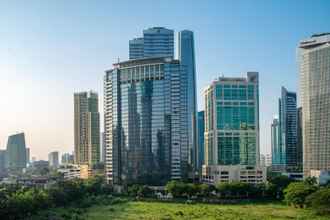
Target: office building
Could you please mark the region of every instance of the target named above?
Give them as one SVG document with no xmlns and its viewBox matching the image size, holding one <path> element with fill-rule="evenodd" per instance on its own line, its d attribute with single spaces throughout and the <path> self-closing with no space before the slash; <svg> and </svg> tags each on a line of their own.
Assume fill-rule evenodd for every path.
<svg viewBox="0 0 330 220">
<path fill-rule="evenodd" d="M 7 154 L 6 150 L 0 150 L 0 172 L 3 172 L 7 167 Z"/>
<path fill-rule="evenodd" d="M 59 154 L 56 150 L 55 152 L 52 152 L 48 154 L 49 167 L 50 166 L 52 168 L 58 168 L 59 166 Z"/>
<path fill-rule="evenodd" d="M 144 57 L 144 39 L 142 38 L 135 38 L 129 41 L 129 59 L 139 59 Z"/>
<path fill-rule="evenodd" d="M 73 164 L 74 162 L 74 155 L 69 153 L 64 153 L 63 155 L 62 153 L 61 159 L 61 163 L 62 165 L 66 165 Z"/>
<path fill-rule="evenodd" d="M 296 150 L 297 156 L 297 171 L 302 172 L 303 170 L 303 143 L 302 126 L 302 109 L 300 106 L 297 110 L 297 152 Z"/>
<path fill-rule="evenodd" d="M 280 144 L 281 143 L 280 136 L 280 126 L 279 119 L 275 118 L 274 118 L 272 123 L 271 126 L 271 140 L 272 160 L 272 168 L 275 170 L 283 170 L 283 166 L 285 159 L 285 151 Z"/>
<path fill-rule="evenodd" d="M 137 59 L 151 57 L 170 57 L 174 58 L 174 31 L 167 29 L 163 27 L 154 27 L 143 30 L 143 37 L 134 39 L 129 41 L 129 59 Z"/>
<path fill-rule="evenodd" d="M 286 88 L 282 87 L 281 90 L 281 97 L 279 100 L 279 115 L 280 137 L 280 144 L 284 154 L 283 157 L 283 168 L 287 171 L 291 172 L 292 171 L 298 171 L 297 150 L 297 107 L 296 92 L 289 92 Z"/>
<path fill-rule="evenodd" d="M 91 92 L 82 92 L 74 94 L 74 146 L 75 164 L 86 164 L 92 166 L 100 161 L 100 118 L 98 108 L 98 94 L 90 91 Z"/>
<path fill-rule="evenodd" d="M 30 162 L 30 148 L 26 148 L 26 159 L 28 165 Z"/>
<path fill-rule="evenodd" d="M 204 111 L 200 111 L 198 112 L 197 121 L 198 129 L 197 129 L 198 149 L 198 155 L 197 153 L 198 159 L 197 157 L 198 165 L 198 169 L 201 170 L 204 163 L 204 135 L 205 127 L 204 122 L 205 124 L 204 117 Z"/>
<path fill-rule="evenodd" d="M 188 159 L 188 125 L 187 102 L 187 73 L 179 61 L 172 58 L 158 58 L 154 57 L 122 62 L 115 64 L 113 69 L 107 71 L 104 80 L 104 98 L 106 154 L 106 176 L 109 183 L 118 184 L 140 183 L 157 185 L 164 184 L 171 179 L 179 179 L 187 177 Z"/>
<path fill-rule="evenodd" d="M 26 167 L 27 162 L 26 157 L 26 152 L 25 137 L 24 133 L 20 133 L 13 135 L 9 136 L 7 144 L 7 151 L 8 167 L 11 169 L 17 170 L 21 170 Z"/>
<path fill-rule="evenodd" d="M 178 58 L 181 64 L 185 66 L 187 74 L 188 86 L 187 99 L 188 97 L 188 125 L 189 139 L 188 137 L 189 143 L 189 162 L 196 171 L 198 170 L 199 166 L 198 158 L 200 158 L 198 155 L 199 151 L 197 145 L 197 123 L 196 118 L 197 114 L 196 86 L 196 74 L 195 57 L 194 40 L 194 36 L 192 31 L 187 30 L 179 31 L 178 38 Z"/>
<path fill-rule="evenodd" d="M 100 138 L 102 139 L 100 140 L 101 146 L 101 162 L 105 162 L 105 153 L 106 151 L 105 146 L 106 148 L 105 141 L 105 136 L 104 132 L 101 132 Z"/>
<path fill-rule="evenodd" d="M 217 80 L 213 81 L 211 85 L 204 90 L 205 108 L 205 165 L 240 165 L 259 166 L 259 106 L 258 83 L 258 72 L 247 72 L 247 78 L 231 77 L 221 77 Z"/>
<path fill-rule="evenodd" d="M 312 35 L 309 39 L 301 41 L 299 45 L 300 80 L 300 101 L 302 109 L 303 153 L 303 166 L 304 176 L 310 176 L 311 170 L 330 170 L 330 96 L 330 33 Z"/>
</svg>

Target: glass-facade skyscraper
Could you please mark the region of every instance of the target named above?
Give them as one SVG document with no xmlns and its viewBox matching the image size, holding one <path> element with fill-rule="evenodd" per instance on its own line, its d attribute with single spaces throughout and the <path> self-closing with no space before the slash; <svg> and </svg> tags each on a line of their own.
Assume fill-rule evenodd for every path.
<svg viewBox="0 0 330 220">
<path fill-rule="evenodd" d="M 129 59 L 137 59 L 149 57 L 174 57 L 174 31 L 163 27 L 154 27 L 143 30 L 143 38 L 136 38 L 129 41 Z"/>
<path fill-rule="evenodd" d="M 303 149 L 303 164 L 304 176 L 310 176 L 310 170 L 330 170 L 330 88 L 330 33 L 313 35 L 311 38 L 301 41 L 299 45 L 300 80 L 300 88 L 302 111 Z"/>
<path fill-rule="evenodd" d="M 221 77 L 217 80 L 213 81 L 211 85 L 204 90 L 205 108 L 205 165 L 244 165 L 259 166 L 259 111 L 258 72 L 248 72 L 246 78 L 239 78 Z"/>
<path fill-rule="evenodd" d="M 74 94 L 74 157 L 76 164 L 86 164 L 92 166 L 100 161 L 100 118 L 98 108 L 98 94 L 90 91 L 91 92 L 80 92 Z"/>
<path fill-rule="evenodd" d="M 24 133 L 20 133 L 13 135 L 9 136 L 7 144 L 7 157 L 8 167 L 11 169 L 20 170 L 24 168 L 26 168 L 27 161 L 26 156 L 26 150 L 25 137 Z"/>
<path fill-rule="evenodd" d="M 126 61 L 114 64 L 114 68 L 106 72 L 104 80 L 105 140 L 106 148 L 106 177 L 108 182 L 114 184 L 129 184 L 133 183 L 152 184 L 163 184 L 172 179 L 179 179 L 187 177 L 188 159 L 188 125 L 187 102 L 187 73 L 185 68 L 181 65 L 180 61 L 168 58 L 153 57 Z"/>
<path fill-rule="evenodd" d="M 129 59 L 138 59 L 143 58 L 144 54 L 144 39 L 142 38 L 135 38 L 129 41 Z"/>
<path fill-rule="evenodd" d="M 197 159 L 202 158 L 198 156 L 199 150 L 198 152 L 199 147 L 196 146 L 198 145 L 197 138 L 197 126 L 196 116 L 197 112 L 196 95 L 196 74 L 195 57 L 194 40 L 194 36 L 192 31 L 187 30 L 179 31 L 178 38 L 178 56 L 181 64 L 185 66 L 187 71 L 188 89 L 187 97 L 188 99 L 188 114 L 189 144 L 189 157 L 190 163 L 197 172 L 200 163 Z"/>
<path fill-rule="evenodd" d="M 287 171 L 298 171 L 297 166 L 298 161 L 297 160 L 297 106 L 296 93 L 288 91 L 285 87 L 281 87 L 281 97 L 279 101 L 279 113 L 280 135 L 280 145 L 282 146 L 283 154 L 283 168 Z"/>
<path fill-rule="evenodd" d="M 275 118 L 274 118 L 272 123 L 271 126 L 271 141 L 272 159 L 272 166 L 274 169 L 275 170 L 280 170 L 282 165 L 284 164 L 285 152 L 284 150 L 280 144 L 280 126 L 279 119 Z"/>
<path fill-rule="evenodd" d="M 204 136 L 205 126 L 205 122 L 204 117 L 205 119 L 204 112 L 205 111 L 199 111 L 197 115 L 197 134 L 198 146 L 198 159 L 197 157 L 198 165 L 198 170 L 201 170 L 204 163 Z"/>
</svg>

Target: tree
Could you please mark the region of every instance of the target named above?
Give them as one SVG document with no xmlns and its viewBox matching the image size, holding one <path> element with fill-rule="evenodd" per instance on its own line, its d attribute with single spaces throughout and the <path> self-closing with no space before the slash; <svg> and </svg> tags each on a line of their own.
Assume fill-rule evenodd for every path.
<svg viewBox="0 0 330 220">
<path fill-rule="evenodd" d="M 305 205 L 305 201 L 306 197 L 317 190 L 317 187 L 309 184 L 307 184 L 304 182 L 296 182 L 289 184 L 289 185 L 284 191 L 285 200 L 289 205 L 293 205 L 296 207 L 301 207 L 301 208 Z"/>
<path fill-rule="evenodd" d="M 274 198 L 278 199 L 282 199 L 283 197 L 283 190 L 294 180 L 289 179 L 287 176 L 281 175 L 279 176 L 271 176 L 268 181 L 269 181 L 269 183 L 267 189 L 267 194 Z"/>
<path fill-rule="evenodd" d="M 318 214 L 330 214 L 330 188 L 326 187 L 325 187 L 307 196 L 306 201 L 306 205 L 317 211 Z"/>
<path fill-rule="evenodd" d="M 175 197 L 183 197 L 185 192 L 185 183 L 181 182 L 182 181 L 178 181 L 172 180 L 174 181 L 170 181 L 166 184 L 165 189 L 167 192 L 172 194 L 174 198 Z"/>
</svg>

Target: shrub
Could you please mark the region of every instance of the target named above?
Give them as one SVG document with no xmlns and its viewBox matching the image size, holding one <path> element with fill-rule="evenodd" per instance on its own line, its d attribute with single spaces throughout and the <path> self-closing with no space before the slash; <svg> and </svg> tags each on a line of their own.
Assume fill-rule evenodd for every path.
<svg viewBox="0 0 330 220">
<path fill-rule="evenodd" d="M 312 208 L 313 209 L 319 214 L 330 214 L 330 188 L 327 187 L 319 190 L 307 196 L 306 200 L 306 204 L 307 206 Z"/>
<path fill-rule="evenodd" d="M 304 182 L 293 182 L 295 183 L 290 183 L 288 187 L 284 190 L 285 200 L 288 204 L 293 205 L 296 207 L 303 207 L 305 204 L 305 200 L 307 196 L 311 194 L 317 190 L 317 187 L 306 183 Z"/>
</svg>

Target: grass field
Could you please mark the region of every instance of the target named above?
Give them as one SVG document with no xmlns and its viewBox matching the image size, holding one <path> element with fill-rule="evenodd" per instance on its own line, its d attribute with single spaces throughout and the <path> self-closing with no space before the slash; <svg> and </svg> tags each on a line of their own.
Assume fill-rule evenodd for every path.
<svg viewBox="0 0 330 220">
<path fill-rule="evenodd" d="M 297 209 L 280 204 L 260 204 L 238 205 L 222 205 L 200 204 L 163 203 L 159 202 L 136 202 L 132 201 L 130 202 L 122 203 L 109 206 L 95 206 L 89 209 L 86 214 L 87 220 L 107 220 L 111 219 L 118 220 L 170 220 L 184 219 L 186 220 L 195 219 L 200 219 L 211 220 L 211 219 L 224 220 L 284 220 L 288 219 L 293 220 L 293 219 L 302 220 L 329 220 L 330 216 L 326 217 L 314 216 L 311 211 L 302 209 Z"/>
</svg>

